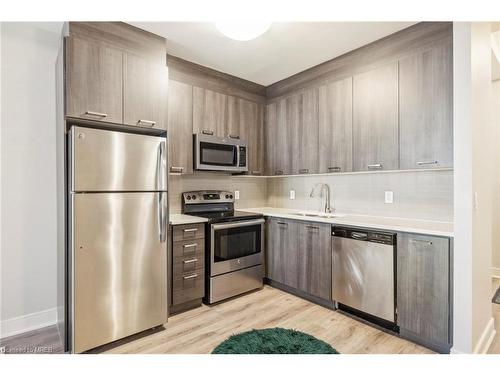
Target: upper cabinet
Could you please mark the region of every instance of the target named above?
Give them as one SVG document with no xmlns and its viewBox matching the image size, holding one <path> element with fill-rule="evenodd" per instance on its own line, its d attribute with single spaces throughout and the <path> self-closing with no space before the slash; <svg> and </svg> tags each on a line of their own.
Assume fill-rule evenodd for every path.
<svg viewBox="0 0 500 375">
<path fill-rule="evenodd" d="M 167 103 L 168 73 L 167 66 L 151 63 L 147 60 L 122 50 L 111 48 L 106 44 L 98 41 L 90 41 L 70 36 L 66 41 L 66 115 L 74 118 L 151 128 L 167 129 L 167 116 L 166 109 Z"/>
<path fill-rule="evenodd" d="M 193 153 L 192 149 L 193 141 L 193 88 L 191 85 L 176 81 L 170 79 L 168 90 L 168 118 L 169 164 L 170 172 L 177 173 L 193 173 Z"/>
<path fill-rule="evenodd" d="M 345 172 L 352 171 L 353 164 L 352 151 L 353 142 L 352 125 L 352 76 L 345 79 L 325 84 L 319 88 L 319 162 L 318 173 Z"/>
<path fill-rule="evenodd" d="M 447 43 L 403 59 L 399 63 L 400 137 L 400 169 L 407 169 L 441 167 L 453 167 L 453 68 L 452 43 Z"/>
<path fill-rule="evenodd" d="M 226 114 L 228 101 L 227 99 L 227 95 L 203 88 L 197 87 L 193 87 L 193 133 L 200 133 L 211 134 L 220 137 L 226 137 Z"/>
<path fill-rule="evenodd" d="M 353 122 L 354 156 L 354 171 L 379 170 L 393 170 L 399 168 L 398 144 L 399 140 L 398 117 L 398 62 L 390 64 L 353 76 Z"/>
<path fill-rule="evenodd" d="M 115 123 L 123 123 L 123 52 L 113 49 L 96 42 L 91 42 L 76 38 L 67 38 L 66 43 L 66 115 L 71 117 L 97 121 L 103 121 Z"/>
<path fill-rule="evenodd" d="M 137 56 L 128 53 L 124 53 L 124 80 L 123 84 L 124 90 L 124 123 L 128 125 L 167 129 L 167 115 L 166 111 L 167 107 L 168 73 L 167 67 L 152 63 Z"/>
</svg>

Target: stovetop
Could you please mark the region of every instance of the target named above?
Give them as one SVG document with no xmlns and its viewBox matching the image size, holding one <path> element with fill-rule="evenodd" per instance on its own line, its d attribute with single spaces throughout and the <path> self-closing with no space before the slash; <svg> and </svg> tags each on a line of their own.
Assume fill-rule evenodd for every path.
<svg viewBox="0 0 500 375">
<path fill-rule="evenodd" d="M 207 218 L 209 223 L 224 222 L 239 221 L 256 219 L 261 218 L 264 216 L 261 214 L 242 211 L 222 211 L 220 212 L 186 212 L 186 214 Z"/>
</svg>

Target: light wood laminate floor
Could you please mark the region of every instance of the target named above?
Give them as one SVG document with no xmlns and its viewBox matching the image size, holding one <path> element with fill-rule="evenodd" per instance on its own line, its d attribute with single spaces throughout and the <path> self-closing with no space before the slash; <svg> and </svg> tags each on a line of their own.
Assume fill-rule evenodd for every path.
<svg viewBox="0 0 500 375">
<path fill-rule="evenodd" d="M 488 351 L 489 354 L 500 354 L 500 304 L 492 303 L 492 313 L 495 323 L 496 336 L 491 345 Z M 500 285 L 500 279 L 494 278 L 492 282 L 492 298 L 495 293 L 497 289 Z"/>
<path fill-rule="evenodd" d="M 233 334 L 255 329 L 278 327 L 296 329 L 310 334 L 329 343 L 341 353 L 432 353 L 430 350 L 360 322 L 340 313 L 327 309 L 269 286 L 265 286 L 262 290 L 210 307 L 204 305 L 195 309 L 169 318 L 164 330 L 104 351 L 110 353 L 209 353 L 221 342 Z"/>
</svg>

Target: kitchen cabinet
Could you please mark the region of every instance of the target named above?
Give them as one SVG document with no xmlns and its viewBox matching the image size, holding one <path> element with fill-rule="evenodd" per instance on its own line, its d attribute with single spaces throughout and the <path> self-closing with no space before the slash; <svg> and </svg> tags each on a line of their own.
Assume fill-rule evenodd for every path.
<svg viewBox="0 0 500 375">
<path fill-rule="evenodd" d="M 448 351 L 451 344 L 450 318 L 451 314 L 451 273 L 450 269 L 451 257 L 450 240 L 446 238 L 402 233 L 398 235 L 397 262 L 397 322 L 400 327 L 400 336 L 419 341 L 440 351 Z"/>
<path fill-rule="evenodd" d="M 270 218 L 267 221 L 266 250 L 266 277 L 274 281 L 294 287 L 298 287 L 298 278 L 297 273 L 298 269 L 297 250 L 297 222 L 291 220 Z"/>
<path fill-rule="evenodd" d="M 70 117 L 79 118 L 96 121 L 104 121 L 114 123 L 123 123 L 123 53 L 119 50 L 114 49 L 97 42 L 91 42 L 70 36 L 66 41 L 66 115 Z"/>
<path fill-rule="evenodd" d="M 398 153 L 399 145 L 398 102 L 398 63 L 394 62 L 363 73 L 353 75 L 353 123 L 354 171 L 377 170 L 393 170 L 399 168 L 399 157 Z"/>
<path fill-rule="evenodd" d="M 291 174 L 292 168 L 292 130 L 296 127 L 291 123 L 294 106 L 294 98 L 284 98 L 267 105 L 266 138 L 266 169 L 268 175 L 286 175 Z"/>
<path fill-rule="evenodd" d="M 342 80 L 328 83 L 319 87 L 319 162 L 318 173 L 346 172 L 352 171 L 353 165 L 353 155 L 352 151 L 353 145 L 352 120 L 353 109 L 352 100 L 352 76 Z"/>
<path fill-rule="evenodd" d="M 203 88 L 197 87 L 193 87 L 193 132 L 195 133 L 202 132 L 220 137 L 226 137 L 226 122 L 228 99 L 227 95 Z"/>
<path fill-rule="evenodd" d="M 453 167 L 453 49 L 451 43 L 447 43 L 408 57 L 399 60 L 400 133 L 400 169 L 406 169 L 446 167 Z"/>
<path fill-rule="evenodd" d="M 168 71 L 167 67 L 158 64 L 154 64 L 138 56 L 128 53 L 124 53 L 124 77 L 123 88 L 124 92 L 123 97 L 124 123 L 128 125 L 163 129 L 167 129 L 167 101 L 168 79 Z"/>
<path fill-rule="evenodd" d="M 168 90 L 168 125 L 169 157 L 169 164 L 170 172 L 177 173 L 193 173 L 193 88 L 191 85 L 176 81 L 170 79 Z"/>
<path fill-rule="evenodd" d="M 331 225 L 312 222 L 308 223 L 300 222 L 298 226 L 298 255 L 299 267 L 298 278 L 298 289 L 314 296 L 327 300 L 331 300 L 332 276 L 332 261 L 331 238 Z"/>
</svg>

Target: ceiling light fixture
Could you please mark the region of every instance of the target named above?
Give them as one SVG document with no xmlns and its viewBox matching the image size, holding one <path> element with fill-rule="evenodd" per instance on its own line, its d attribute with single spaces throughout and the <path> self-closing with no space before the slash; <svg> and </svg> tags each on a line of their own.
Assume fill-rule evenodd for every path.
<svg viewBox="0 0 500 375">
<path fill-rule="evenodd" d="M 228 37 L 235 40 L 242 41 L 246 41 L 254 39 L 265 33 L 271 26 L 271 22 L 261 21 L 224 21 L 215 23 L 216 28 L 223 34 Z"/>
</svg>

